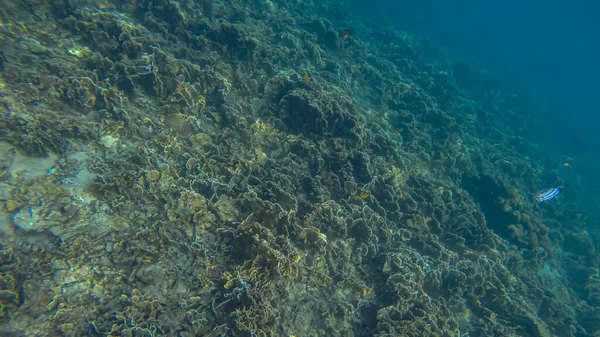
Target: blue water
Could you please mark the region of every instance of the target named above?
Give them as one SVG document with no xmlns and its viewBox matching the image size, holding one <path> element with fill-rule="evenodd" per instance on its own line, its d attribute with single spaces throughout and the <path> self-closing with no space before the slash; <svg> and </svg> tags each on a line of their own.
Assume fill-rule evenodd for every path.
<svg viewBox="0 0 600 337">
<path fill-rule="evenodd" d="M 537 102 L 539 117 L 545 119 L 547 128 L 541 134 L 559 150 L 588 157 L 600 153 L 600 145 L 595 134 L 600 123 L 600 97 L 600 46 L 598 42 L 600 2 L 579 0 L 567 2 L 534 0 L 483 1 L 468 0 L 450 1 L 390 1 L 378 0 L 368 7 L 377 15 L 405 30 L 429 38 L 437 44 L 450 48 L 467 58 L 479 60 L 499 73 L 508 89 Z"/>
</svg>

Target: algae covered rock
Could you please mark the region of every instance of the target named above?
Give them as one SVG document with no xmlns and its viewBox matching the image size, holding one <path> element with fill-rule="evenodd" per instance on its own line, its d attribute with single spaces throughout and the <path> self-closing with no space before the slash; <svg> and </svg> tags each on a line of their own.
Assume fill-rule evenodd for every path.
<svg viewBox="0 0 600 337">
<path fill-rule="evenodd" d="M 279 103 L 279 113 L 282 120 L 291 132 L 305 134 L 309 136 L 326 137 L 343 137 L 358 142 L 362 140 L 364 131 L 363 117 L 357 113 L 349 100 L 345 97 L 334 92 L 318 94 L 301 89 L 295 89 L 284 95 Z"/>
</svg>

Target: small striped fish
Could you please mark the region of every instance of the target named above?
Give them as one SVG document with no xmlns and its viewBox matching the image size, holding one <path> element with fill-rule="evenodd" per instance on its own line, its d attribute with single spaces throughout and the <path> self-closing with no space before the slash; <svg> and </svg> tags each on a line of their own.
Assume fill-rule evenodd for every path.
<svg viewBox="0 0 600 337">
<path fill-rule="evenodd" d="M 537 193 L 536 197 L 535 197 L 538 202 L 544 202 L 548 201 L 552 199 L 561 193 L 561 188 L 557 187 L 553 187 L 555 188 L 548 188 L 541 191 Z"/>
</svg>

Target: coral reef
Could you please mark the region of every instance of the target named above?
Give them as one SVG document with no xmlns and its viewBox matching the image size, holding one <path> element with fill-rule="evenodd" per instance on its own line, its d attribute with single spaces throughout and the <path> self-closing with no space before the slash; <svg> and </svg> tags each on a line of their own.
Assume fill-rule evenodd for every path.
<svg viewBox="0 0 600 337">
<path fill-rule="evenodd" d="M 0 10 L 0 155 L 0 334 L 44 336 L 388 336 L 597 336 L 600 332 L 600 258 L 588 233 L 581 226 L 581 214 L 570 200 L 552 209 L 541 207 L 530 197 L 539 182 L 562 185 L 562 174 L 546 174 L 528 158 L 543 157 L 524 132 L 533 120 L 512 95 L 499 93 L 489 79 L 460 63 L 437 55 L 434 62 L 425 43 L 410 35 L 379 28 L 368 38 L 345 28 L 347 18 L 362 21 L 333 2 L 267 1 L 75 0 L 67 1 L 13 1 Z"/>
</svg>

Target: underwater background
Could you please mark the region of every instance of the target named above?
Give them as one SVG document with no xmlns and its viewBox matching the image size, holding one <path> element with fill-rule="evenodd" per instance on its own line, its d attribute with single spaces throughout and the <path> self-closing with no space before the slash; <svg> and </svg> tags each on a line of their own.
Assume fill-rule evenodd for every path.
<svg viewBox="0 0 600 337">
<path fill-rule="evenodd" d="M 184 0 L 24 0 L 3 2 L 0 8 L 0 330 L 1 336 L 473 336 L 572 337 L 600 336 L 600 231 L 598 153 L 600 49 L 596 40 L 600 24 L 593 19 L 600 6 L 590 2 L 508 1 L 493 4 L 470 0 L 438 1 Z"/>
</svg>

